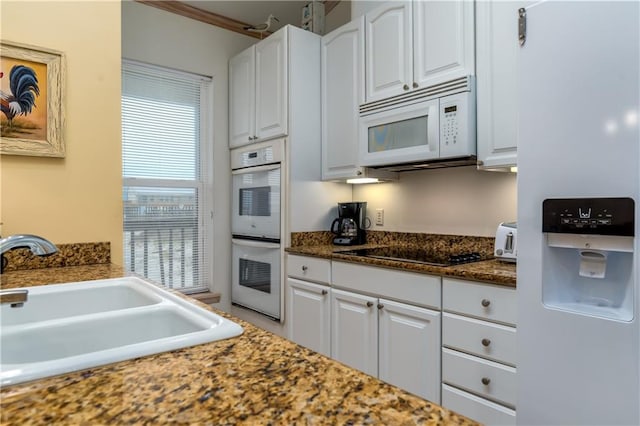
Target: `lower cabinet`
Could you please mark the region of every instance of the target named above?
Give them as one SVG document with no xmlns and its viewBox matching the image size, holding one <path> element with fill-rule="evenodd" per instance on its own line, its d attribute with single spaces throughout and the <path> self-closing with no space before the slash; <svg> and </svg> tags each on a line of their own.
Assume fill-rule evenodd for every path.
<svg viewBox="0 0 640 426">
<path fill-rule="evenodd" d="M 488 425 L 516 425 L 516 420 L 516 335 L 515 318 L 516 294 L 515 289 L 506 287 L 454 279 L 443 278 L 442 368 L 442 406 Z"/>
<path fill-rule="evenodd" d="M 326 286 L 288 277 L 287 282 L 288 292 L 287 296 L 289 335 L 290 340 L 324 355 L 330 356 L 330 302 L 329 293 L 330 289 Z"/>
<path fill-rule="evenodd" d="M 434 402 L 440 402 L 440 312 L 393 301 L 340 290 L 331 289 L 331 322 L 332 332 L 331 357 L 345 364 Z"/>
<path fill-rule="evenodd" d="M 516 424 L 516 365 L 515 289 L 501 286 L 308 257 L 287 255 L 287 321 L 290 340 L 440 405 L 488 425 Z"/>
<path fill-rule="evenodd" d="M 331 318 L 331 357 L 343 363 L 433 402 L 440 404 L 441 377 L 440 370 L 441 331 L 440 294 L 441 279 L 437 277 L 332 261 Z M 386 297 L 396 298 L 404 294 L 406 303 Z M 423 306 L 414 306 L 415 302 Z"/>
</svg>

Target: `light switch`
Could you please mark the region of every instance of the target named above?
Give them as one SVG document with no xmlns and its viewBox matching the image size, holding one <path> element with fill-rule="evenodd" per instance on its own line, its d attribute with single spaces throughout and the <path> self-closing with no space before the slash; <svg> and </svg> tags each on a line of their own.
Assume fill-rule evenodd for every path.
<svg viewBox="0 0 640 426">
<path fill-rule="evenodd" d="M 378 226 L 383 226 L 384 224 L 384 209 L 382 208 L 378 208 L 376 209 L 375 224 Z"/>
</svg>

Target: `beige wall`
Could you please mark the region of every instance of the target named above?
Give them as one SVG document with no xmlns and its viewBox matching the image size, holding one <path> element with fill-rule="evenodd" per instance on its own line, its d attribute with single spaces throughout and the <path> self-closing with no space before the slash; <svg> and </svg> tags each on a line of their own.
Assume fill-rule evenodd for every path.
<svg viewBox="0 0 640 426">
<path fill-rule="evenodd" d="M 478 171 L 474 166 L 401 173 L 399 181 L 391 183 L 360 185 L 353 185 L 353 201 L 367 201 L 367 216 L 374 220 L 376 208 L 384 208 L 384 227 L 373 224 L 370 229 L 375 230 L 480 236 L 494 237 L 497 225 L 504 221 L 515 221 L 517 216 L 517 199 L 516 174 L 508 173 Z"/>
<path fill-rule="evenodd" d="M 64 131 L 67 155 L 64 159 L 39 158 L 3 155 L 0 160 L 1 202 L 0 218 L 2 236 L 20 233 L 35 233 L 58 243 L 110 241 L 112 248 L 112 261 L 121 264 L 122 254 L 120 87 L 121 48 L 120 43 L 120 1 L 48 1 L 38 2 L 1 0 L 1 39 L 54 49 L 65 53 L 67 70 L 66 89 L 63 99 L 66 110 L 66 125 Z"/>
<path fill-rule="evenodd" d="M 228 59 L 259 40 L 138 3 L 126 1 L 122 3 L 122 57 L 213 77 L 214 92 L 213 121 L 214 125 L 213 135 L 214 139 L 213 166 L 214 195 L 213 216 L 214 225 L 213 284 L 211 290 L 222 293 L 221 303 L 215 306 L 226 310 L 230 309 L 231 260 L 230 256 L 231 238 L 230 199 L 231 175 L 228 142 Z"/>
</svg>

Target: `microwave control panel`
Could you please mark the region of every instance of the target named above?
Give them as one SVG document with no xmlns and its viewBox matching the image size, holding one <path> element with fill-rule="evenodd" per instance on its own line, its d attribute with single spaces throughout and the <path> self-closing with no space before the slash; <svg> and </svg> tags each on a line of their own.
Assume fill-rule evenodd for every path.
<svg viewBox="0 0 640 426">
<path fill-rule="evenodd" d="M 472 92 L 465 92 L 440 98 L 439 104 L 440 138 L 440 158 L 453 157 L 472 154 L 476 154 L 475 127 L 475 111 Z"/>
</svg>

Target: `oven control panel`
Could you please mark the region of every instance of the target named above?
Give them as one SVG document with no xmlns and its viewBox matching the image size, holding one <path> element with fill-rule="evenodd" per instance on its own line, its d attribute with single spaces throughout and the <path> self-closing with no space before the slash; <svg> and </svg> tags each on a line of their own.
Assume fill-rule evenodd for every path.
<svg viewBox="0 0 640 426">
<path fill-rule="evenodd" d="M 635 204 L 633 199 L 629 198 L 578 198 L 574 199 L 546 199 L 543 203 L 543 218 L 542 231 L 548 233 L 559 233 L 601 235 L 624 236 L 634 236 L 634 226 Z"/>
</svg>

